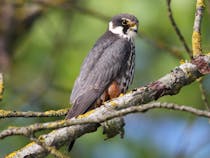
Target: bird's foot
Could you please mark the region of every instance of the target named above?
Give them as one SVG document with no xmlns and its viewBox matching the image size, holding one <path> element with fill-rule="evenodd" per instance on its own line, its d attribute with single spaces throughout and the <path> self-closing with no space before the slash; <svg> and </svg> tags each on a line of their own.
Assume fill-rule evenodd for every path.
<svg viewBox="0 0 210 158">
<path fill-rule="evenodd" d="M 84 118 L 88 116 L 94 112 L 95 110 L 94 109 L 89 111 L 88 111 L 85 113 L 78 116 L 77 118 Z"/>
<path fill-rule="evenodd" d="M 121 92 L 119 96 L 120 97 L 124 96 L 123 92 L 122 94 Z"/>
</svg>

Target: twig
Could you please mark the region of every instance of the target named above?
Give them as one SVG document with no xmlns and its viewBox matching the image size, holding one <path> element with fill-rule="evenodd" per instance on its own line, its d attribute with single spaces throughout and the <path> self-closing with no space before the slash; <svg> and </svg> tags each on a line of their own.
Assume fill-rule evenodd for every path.
<svg viewBox="0 0 210 158">
<path fill-rule="evenodd" d="M 39 3 L 37 4 L 42 5 L 50 7 L 50 6 L 59 5 L 65 9 L 72 9 L 76 11 L 85 15 L 88 15 L 96 18 L 103 21 L 108 22 L 106 21 L 110 20 L 111 16 L 108 16 L 97 11 L 92 9 L 85 8 L 80 6 L 76 3 L 74 3 L 71 1 L 68 3 L 67 3 L 60 1 L 59 2 L 54 4 L 54 2 L 50 1 L 39 0 L 34 1 L 34 0 L 31 2 L 35 3 Z M 183 59 L 183 57 L 179 51 L 165 44 L 165 42 L 161 41 L 154 40 L 150 38 L 145 35 L 141 35 L 143 34 L 142 31 L 139 35 L 139 37 L 144 37 L 142 38 L 151 44 L 155 47 L 161 49 L 161 50 L 165 50 L 170 53 L 174 56 L 179 59 Z"/>
<path fill-rule="evenodd" d="M 201 91 L 201 97 L 207 110 L 210 111 L 209 105 L 206 92 L 203 85 L 203 78 L 199 79 L 198 79 L 200 91 Z"/>
<path fill-rule="evenodd" d="M 201 24 L 203 13 L 205 7 L 204 0 L 197 0 L 196 5 L 196 11 L 195 16 L 193 29 L 192 40 L 192 44 L 193 56 L 197 56 L 201 54 L 202 54 L 201 39 Z"/>
<path fill-rule="evenodd" d="M 150 38 L 145 34 L 142 32 L 137 34 L 139 35 L 138 36 L 142 38 L 144 40 L 150 44 L 154 45 L 153 46 L 162 50 L 165 50 L 170 53 L 174 56 L 179 59 L 183 59 L 183 57 L 181 53 L 179 52 L 181 51 L 176 50 L 165 44 L 166 43 L 162 41 L 158 41 Z M 109 20 L 110 20 L 111 17 L 105 15 L 101 13 L 91 9 L 92 10 L 79 6 L 75 6 L 71 8 L 74 9 L 79 12 L 83 14 L 91 16 L 106 22 Z"/>
<path fill-rule="evenodd" d="M 3 83 L 4 85 L 3 80 L 3 76 L 1 72 L 0 75 L 0 101 L 1 101 L 3 97 L 3 92 L 4 86 Z"/>
<path fill-rule="evenodd" d="M 176 33 L 183 45 L 186 51 L 190 57 L 191 59 L 192 57 L 192 53 L 185 40 L 183 35 L 182 34 L 175 21 L 172 13 L 171 6 L 171 0 L 167 0 L 167 5 L 169 18 L 174 29 Z"/>
<path fill-rule="evenodd" d="M 154 47 L 158 48 L 158 49 L 167 51 L 168 52 L 174 57 L 180 60 L 184 59 L 184 57 L 181 52 L 181 51 L 172 47 L 168 45 L 164 42 L 159 40 L 153 39 L 149 37 L 142 32 L 137 34 L 139 35 L 138 36 L 144 40 L 146 42 Z"/>
<path fill-rule="evenodd" d="M 24 112 L 17 111 L 1 110 L 0 108 L 0 119 L 3 118 L 18 117 L 56 117 L 65 116 L 68 110 L 68 109 L 53 110 L 42 112 L 34 112 L 30 111 Z"/>
</svg>

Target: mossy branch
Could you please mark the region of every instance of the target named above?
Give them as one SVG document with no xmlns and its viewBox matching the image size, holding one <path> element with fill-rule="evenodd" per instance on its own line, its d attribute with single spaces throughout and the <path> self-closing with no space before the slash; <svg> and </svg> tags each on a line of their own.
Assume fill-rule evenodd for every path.
<svg viewBox="0 0 210 158">
<path fill-rule="evenodd" d="M 0 133 L 0 137 L 4 138 L 8 136 L 17 134 L 26 136 L 32 133 L 33 134 L 39 130 L 60 128 L 55 130 L 48 134 L 42 135 L 38 139 L 44 141 L 47 146 L 52 146 L 61 147 L 65 142 L 70 141 L 70 139 L 74 140 L 83 135 L 90 132 L 96 131 L 102 122 L 109 120 L 116 117 L 121 117 L 130 113 L 139 112 L 143 112 L 147 111 L 151 109 L 161 108 L 173 110 L 185 111 L 194 114 L 198 116 L 202 116 L 210 118 L 210 112 L 201 110 L 186 106 L 179 106 L 174 104 L 164 103 L 156 103 L 144 104 L 156 100 L 162 96 L 169 95 L 174 95 L 178 93 L 182 87 L 188 85 L 205 74 L 210 73 L 210 54 L 205 56 L 199 56 L 195 58 L 192 62 L 185 63 L 174 69 L 168 74 L 164 76 L 158 80 L 147 85 L 143 87 L 138 88 L 122 96 L 107 102 L 104 105 L 85 115 L 85 117 L 74 118 L 70 120 L 64 120 L 56 122 L 47 123 L 41 124 L 37 124 L 26 127 L 18 127 L 5 130 Z M 41 146 L 35 143 L 31 143 L 31 144 L 24 147 L 23 148 L 8 155 L 8 157 L 27 157 L 25 156 L 34 157 L 43 157 L 49 153 Z M 200 65 L 205 65 L 205 69 Z"/>
<path fill-rule="evenodd" d="M 29 111 L 25 112 L 17 111 L 13 111 L 0 109 L 0 119 L 3 118 L 19 117 L 56 117 L 65 116 L 67 113 L 68 109 L 52 110 L 47 111 L 43 112 L 37 112 Z"/>
<path fill-rule="evenodd" d="M 0 73 L 0 102 L 2 100 L 3 96 L 4 83 L 3 82 L 3 75 L 4 74 Z"/>
<path fill-rule="evenodd" d="M 193 56 L 196 56 L 202 54 L 201 39 L 201 23 L 203 15 L 203 12 L 205 8 L 205 0 L 197 0 L 196 4 L 196 8 L 195 17 L 193 29 L 192 40 L 192 44 Z"/>
</svg>

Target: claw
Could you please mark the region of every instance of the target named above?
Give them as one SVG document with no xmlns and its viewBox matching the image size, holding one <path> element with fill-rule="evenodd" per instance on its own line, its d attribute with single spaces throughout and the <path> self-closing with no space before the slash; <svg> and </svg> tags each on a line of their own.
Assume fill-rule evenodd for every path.
<svg viewBox="0 0 210 158">
<path fill-rule="evenodd" d="M 87 117 L 95 111 L 94 109 L 89 111 L 88 111 L 85 113 L 78 116 L 77 118 L 81 118 L 79 119 Z"/>
</svg>

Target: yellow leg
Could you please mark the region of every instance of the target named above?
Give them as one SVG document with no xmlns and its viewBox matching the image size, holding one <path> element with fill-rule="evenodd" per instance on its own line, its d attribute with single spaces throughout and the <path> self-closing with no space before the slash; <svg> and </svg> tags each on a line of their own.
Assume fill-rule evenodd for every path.
<svg viewBox="0 0 210 158">
<path fill-rule="evenodd" d="M 84 118 L 88 116 L 94 112 L 95 110 L 94 109 L 89 111 L 88 111 L 85 113 L 78 116 L 77 118 Z"/>
<path fill-rule="evenodd" d="M 120 97 L 124 96 L 123 92 L 122 94 L 121 92 L 119 96 Z"/>
</svg>

